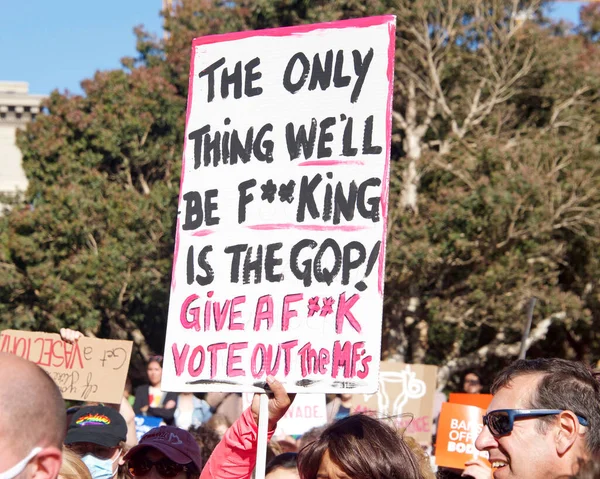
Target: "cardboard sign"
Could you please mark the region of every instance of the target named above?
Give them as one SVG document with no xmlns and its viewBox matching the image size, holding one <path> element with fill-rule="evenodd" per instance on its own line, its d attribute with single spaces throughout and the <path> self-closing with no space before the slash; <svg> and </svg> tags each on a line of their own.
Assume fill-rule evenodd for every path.
<svg viewBox="0 0 600 479">
<path fill-rule="evenodd" d="M 324 394 L 297 394 L 292 404 L 285 415 L 278 423 L 274 434 L 274 438 L 284 438 L 288 436 L 302 435 L 314 427 L 318 427 L 326 424 L 326 399 Z M 243 393 L 243 409 L 250 407 L 253 397 L 253 393 Z"/>
<path fill-rule="evenodd" d="M 187 116 L 162 387 L 171 391 L 215 391 L 264 392 L 266 375 L 277 376 L 290 392 L 376 392 L 381 330 L 395 42 L 394 16 L 385 16 L 330 23 L 202 37 L 193 41 Z"/>
<path fill-rule="evenodd" d="M 436 465 L 464 470 L 466 461 L 481 458 L 486 461 L 489 456 L 487 452 L 478 451 L 475 446 L 475 442 L 483 427 L 482 418 L 486 410 L 473 406 L 448 403 L 443 403 L 438 423 L 436 446 Z"/>
<path fill-rule="evenodd" d="M 449 393 L 449 402 L 459 404 L 475 406 L 482 409 L 486 410 L 491 402 L 494 395 L 488 394 L 480 394 L 458 393 Z"/>
<path fill-rule="evenodd" d="M 139 442 L 143 435 L 152 429 L 160 426 L 162 422 L 162 419 L 158 417 L 148 416 L 140 416 L 136 415 L 135 418 L 136 435 L 138 442 Z"/>
<path fill-rule="evenodd" d="M 5 330 L 0 333 L 0 351 L 17 355 L 36 363 L 46 371 L 59 387 L 64 399 L 120 404 L 122 398 L 132 350 L 132 341 L 107 340 L 83 337 L 73 344 L 67 343 L 57 334 L 11 330 Z"/>
<path fill-rule="evenodd" d="M 382 361 L 380 365 L 379 384 L 379 391 L 374 395 L 356 395 L 353 399 L 355 412 L 363 412 L 372 411 L 379 417 L 389 417 L 397 427 L 404 429 L 406 434 L 413 437 L 422 444 L 430 444 L 432 440 L 433 406 L 436 387 L 437 367 L 428 365 L 413 365 L 390 361 Z"/>
</svg>

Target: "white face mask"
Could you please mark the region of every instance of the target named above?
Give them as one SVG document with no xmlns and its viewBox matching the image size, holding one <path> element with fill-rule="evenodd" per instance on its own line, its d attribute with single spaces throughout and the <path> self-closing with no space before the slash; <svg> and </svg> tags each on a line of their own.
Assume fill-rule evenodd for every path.
<svg viewBox="0 0 600 479">
<path fill-rule="evenodd" d="M 87 467 L 93 479 L 110 479 L 116 474 L 117 470 L 113 471 L 113 465 L 120 457 L 120 450 L 119 453 L 115 459 L 102 459 L 98 458 L 92 454 L 85 454 L 81 459 Z"/>
<path fill-rule="evenodd" d="M 23 471 L 28 464 L 42 449 L 41 447 L 35 447 L 25 458 L 12 467 L 6 471 L 0 473 L 0 479 L 12 479 Z"/>
</svg>

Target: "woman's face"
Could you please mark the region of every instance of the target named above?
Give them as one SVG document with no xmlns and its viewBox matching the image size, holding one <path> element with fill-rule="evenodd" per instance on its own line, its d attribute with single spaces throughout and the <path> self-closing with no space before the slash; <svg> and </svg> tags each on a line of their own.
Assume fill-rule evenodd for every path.
<svg viewBox="0 0 600 479">
<path fill-rule="evenodd" d="M 116 474 L 119 464 L 122 464 L 123 449 L 117 446 L 113 447 L 107 447 L 87 442 L 79 442 L 69 445 L 70 449 L 83 459 L 86 464 L 85 456 L 90 455 L 101 460 L 110 460 L 112 464 L 112 469 L 113 475 Z"/>
<path fill-rule="evenodd" d="M 145 466 L 138 471 L 134 468 L 131 474 L 134 478 L 155 479 L 187 479 L 187 474 L 184 470 L 178 471 L 174 477 L 170 471 L 167 475 L 163 475 L 163 467 L 167 467 L 168 470 L 173 470 L 176 464 L 159 451 L 154 449 L 147 449 L 145 453 L 135 457 L 130 460 L 129 467 L 136 463 L 143 463 Z"/>
<path fill-rule="evenodd" d="M 162 368 L 158 362 L 153 361 L 148 364 L 147 369 L 147 374 L 149 382 L 153 386 L 157 386 L 161 383 L 162 373 Z"/>
<path fill-rule="evenodd" d="M 482 386 L 478 376 L 472 373 L 470 373 L 465 376 L 463 386 L 464 392 L 472 394 L 478 394 L 482 391 Z"/>
</svg>

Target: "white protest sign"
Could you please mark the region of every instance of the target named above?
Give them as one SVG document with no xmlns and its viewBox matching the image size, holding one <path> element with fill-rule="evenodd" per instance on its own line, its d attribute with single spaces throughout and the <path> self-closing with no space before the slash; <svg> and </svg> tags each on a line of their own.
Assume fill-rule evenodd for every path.
<svg viewBox="0 0 600 479">
<path fill-rule="evenodd" d="M 311 429 L 327 424 L 326 399 L 325 394 L 297 394 L 294 399 L 292 404 L 284 416 L 279 420 L 273 438 L 284 438 L 288 436 L 302 435 Z M 253 397 L 253 393 L 243 393 L 243 409 L 250 407 Z"/>
<path fill-rule="evenodd" d="M 394 66 L 395 17 L 385 16 L 321 24 L 202 37 L 193 41 L 183 163 L 162 386 L 169 391 L 221 391 L 262 392 L 269 373 L 281 380 L 289 392 L 373 392 L 377 389 L 380 346 Z"/>
</svg>

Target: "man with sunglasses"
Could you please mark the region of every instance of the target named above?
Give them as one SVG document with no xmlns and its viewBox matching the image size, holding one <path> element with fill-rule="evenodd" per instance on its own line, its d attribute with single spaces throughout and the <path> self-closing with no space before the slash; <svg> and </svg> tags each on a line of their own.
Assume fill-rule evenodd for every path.
<svg viewBox="0 0 600 479">
<path fill-rule="evenodd" d="M 145 478 L 152 479 L 156 478 L 175 479 L 198 479 L 202 467 L 200 450 L 192 435 L 186 431 L 172 426 L 162 426 L 151 430 L 142 437 L 138 445 L 134 447 L 125 455 L 125 459 L 129 473 L 134 478 Z"/>
<path fill-rule="evenodd" d="M 483 419 L 484 426 L 476 442 L 477 449 L 489 452 L 495 479 L 511 478 L 516 479 L 555 479 L 569 476 L 577 472 L 580 463 L 589 459 L 600 452 L 600 384 L 591 370 L 581 363 L 559 359 L 537 359 L 533 360 L 518 360 L 505 369 L 497 376 L 491 389 L 493 399 Z"/>
<path fill-rule="evenodd" d="M 58 475 L 62 458 L 62 443 L 64 438 L 66 418 L 64 403 L 59 389 L 46 372 L 32 362 L 11 354 L 0 352 L 0 479 L 12 479 L 17 477 L 21 479 L 55 479 Z"/>
</svg>

